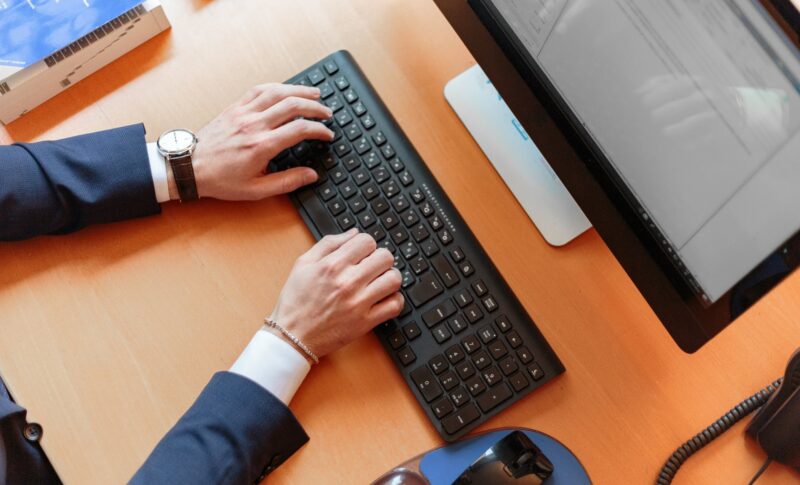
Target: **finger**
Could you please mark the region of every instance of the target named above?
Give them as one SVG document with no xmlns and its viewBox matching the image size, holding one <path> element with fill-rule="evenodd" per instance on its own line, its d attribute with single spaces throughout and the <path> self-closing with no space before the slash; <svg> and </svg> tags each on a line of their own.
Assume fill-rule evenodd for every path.
<svg viewBox="0 0 800 485">
<path fill-rule="evenodd" d="M 391 252 L 384 248 L 379 248 L 365 258 L 357 265 L 356 270 L 357 277 L 360 283 L 367 285 L 390 269 L 394 263 L 394 258 Z"/>
<path fill-rule="evenodd" d="M 296 167 L 284 171 L 272 173 L 253 179 L 250 183 L 250 189 L 253 195 L 252 199 L 258 200 L 276 195 L 289 193 L 316 181 L 318 177 L 317 173 L 313 169 L 306 167 Z"/>
<path fill-rule="evenodd" d="M 273 130 L 267 134 L 267 138 L 270 142 L 269 145 L 277 150 L 273 155 L 277 155 L 280 151 L 293 146 L 305 140 L 313 140 L 332 141 L 333 137 L 333 132 L 320 122 L 298 119 L 283 125 Z"/>
<path fill-rule="evenodd" d="M 299 97 L 314 100 L 319 99 L 320 93 L 318 88 L 299 85 L 293 85 L 270 83 L 255 87 L 254 90 L 256 95 L 244 103 L 248 109 L 255 111 L 263 111 L 284 99 L 290 97 Z"/>
<path fill-rule="evenodd" d="M 330 118 L 333 114 L 331 109 L 318 102 L 304 98 L 294 96 L 283 99 L 263 112 L 265 123 L 269 128 L 275 128 L 297 118 L 324 119 Z"/>
<path fill-rule="evenodd" d="M 402 281 L 402 276 L 399 270 L 395 268 L 390 268 L 373 281 L 367 285 L 362 294 L 363 299 L 371 304 L 379 302 L 399 291 Z"/>
<path fill-rule="evenodd" d="M 378 303 L 371 308 L 367 316 L 367 322 L 370 327 L 374 327 L 382 323 L 398 316 L 404 307 L 405 301 L 401 293 L 395 293 Z"/>
<path fill-rule="evenodd" d="M 337 235 L 328 235 L 324 237 L 318 242 L 308 251 L 304 255 L 309 261 L 319 261 L 341 247 L 345 243 L 357 235 L 359 231 L 355 228 L 353 228 L 348 231 Z"/>
<path fill-rule="evenodd" d="M 373 253 L 377 249 L 377 244 L 371 236 L 365 233 L 360 233 L 345 243 L 338 249 L 327 256 L 332 262 L 340 267 L 343 266 L 355 265 L 359 263 L 366 257 Z"/>
</svg>

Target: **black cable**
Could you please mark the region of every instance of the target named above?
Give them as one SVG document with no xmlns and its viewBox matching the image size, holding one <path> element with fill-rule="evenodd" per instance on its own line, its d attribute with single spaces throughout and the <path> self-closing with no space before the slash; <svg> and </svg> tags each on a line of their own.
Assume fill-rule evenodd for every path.
<svg viewBox="0 0 800 485">
<path fill-rule="evenodd" d="M 754 485 L 755 483 L 758 479 L 766 470 L 769 466 L 771 464 L 772 460 L 771 458 L 767 458 L 761 467 L 751 479 L 748 483 L 748 485 Z"/>
<path fill-rule="evenodd" d="M 768 386 L 741 402 L 712 424 L 679 447 L 665 463 L 656 480 L 656 485 L 670 485 L 679 469 L 687 459 L 726 431 L 742 419 L 763 405 L 775 391 L 784 378 L 779 378 Z M 754 479 L 758 477 L 759 473 Z"/>
</svg>

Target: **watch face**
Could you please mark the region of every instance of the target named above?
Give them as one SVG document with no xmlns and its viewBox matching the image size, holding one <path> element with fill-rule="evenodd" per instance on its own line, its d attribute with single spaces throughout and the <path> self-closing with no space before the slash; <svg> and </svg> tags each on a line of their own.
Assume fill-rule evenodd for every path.
<svg viewBox="0 0 800 485">
<path fill-rule="evenodd" d="M 173 154 L 185 152 L 192 148 L 195 143 L 195 135 L 187 130 L 177 129 L 165 133 L 158 139 L 158 148 L 163 152 L 169 154 Z"/>
</svg>

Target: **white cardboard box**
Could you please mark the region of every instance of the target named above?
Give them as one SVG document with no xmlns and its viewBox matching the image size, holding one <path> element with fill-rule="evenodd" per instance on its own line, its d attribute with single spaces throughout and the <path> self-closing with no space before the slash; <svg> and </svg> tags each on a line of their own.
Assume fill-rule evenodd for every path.
<svg viewBox="0 0 800 485">
<path fill-rule="evenodd" d="M 144 0 L 141 4 L 42 60 L 23 68 L 0 66 L 0 121 L 8 124 L 62 91 L 137 47 L 156 35 L 171 27 L 159 0 Z"/>
</svg>

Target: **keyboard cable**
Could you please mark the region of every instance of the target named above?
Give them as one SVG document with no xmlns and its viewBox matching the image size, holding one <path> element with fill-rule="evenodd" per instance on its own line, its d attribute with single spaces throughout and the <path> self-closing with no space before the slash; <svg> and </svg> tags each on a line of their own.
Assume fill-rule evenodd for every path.
<svg viewBox="0 0 800 485">
<path fill-rule="evenodd" d="M 678 471 L 687 459 L 721 435 L 742 419 L 762 406 L 776 390 L 784 379 L 780 378 L 738 404 L 709 426 L 679 447 L 675 451 L 665 463 L 656 480 L 656 485 L 667 485 L 671 484 Z M 752 485 L 762 475 L 772 461 L 768 458 L 748 484 Z"/>
</svg>

